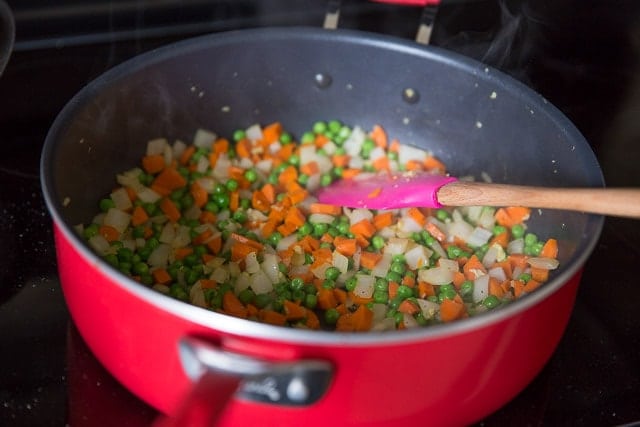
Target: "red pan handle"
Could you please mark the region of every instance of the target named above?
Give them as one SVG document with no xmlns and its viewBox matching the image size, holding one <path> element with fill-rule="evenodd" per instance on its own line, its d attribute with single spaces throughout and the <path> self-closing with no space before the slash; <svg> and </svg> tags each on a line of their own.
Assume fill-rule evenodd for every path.
<svg viewBox="0 0 640 427">
<path fill-rule="evenodd" d="M 187 375 L 194 381 L 194 385 L 176 412 L 169 417 L 162 417 L 157 420 L 153 427 L 208 427 L 216 425 L 217 420 L 222 416 L 230 401 L 234 398 L 281 406 L 302 407 L 312 404 L 322 397 L 330 385 L 333 374 L 333 367 L 328 361 L 309 359 L 293 361 L 273 361 L 248 356 L 225 350 L 203 339 L 192 337 L 184 337 L 179 344 L 180 359 Z"/>
</svg>

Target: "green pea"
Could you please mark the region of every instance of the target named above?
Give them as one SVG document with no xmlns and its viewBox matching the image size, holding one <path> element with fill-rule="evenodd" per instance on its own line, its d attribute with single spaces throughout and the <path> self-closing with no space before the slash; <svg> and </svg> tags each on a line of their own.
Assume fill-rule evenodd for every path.
<svg viewBox="0 0 640 427">
<path fill-rule="evenodd" d="M 117 267 L 119 263 L 118 257 L 114 254 L 108 254 L 104 256 L 104 260 L 109 264 L 114 267 Z"/>
<path fill-rule="evenodd" d="M 98 234 L 99 230 L 99 225 L 94 223 L 93 223 L 84 228 L 83 232 L 83 236 L 87 239 L 89 239 L 94 236 Z"/>
<path fill-rule="evenodd" d="M 225 186 L 227 190 L 231 192 L 237 190 L 239 185 L 237 180 L 233 179 L 230 179 L 226 181 Z"/>
<path fill-rule="evenodd" d="M 246 136 L 246 132 L 243 130 L 239 129 L 233 132 L 233 140 L 237 142 L 245 138 Z"/>
<path fill-rule="evenodd" d="M 322 134 L 327 131 L 327 126 L 326 122 L 321 121 L 317 121 L 319 122 L 314 123 L 312 128 L 314 133 L 317 134 Z"/>
<path fill-rule="evenodd" d="M 324 187 L 325 187 L 331 184 L 333 180 L 331 174 L 326 173 L 328 174 L 323 174 L 320 179 L 320 185 Z"/>
<path fill-rule="evenodd" d="M 356 277 L 350 277 L 345 283 L 345 289 L 348 291 L 352 291 L 356 288 L 357 282 L 357 281 Z"/>
<path fill-rule="evenodd" d="M 336 280 L 339 276 L 341 271 L 337 268 L 332 266 L 332 267 L 327 268 L 325 271 L 325 278 L 331 280 Z"/>
<path fill-rule="evenodd" d="M 303 237 L 310 234 L 313 230 L 313 226 L 310 223 L 306 222 L 301 226 L 299 227 L 298 231 L 298 235 Z"/>
<path fill-rule="evenodd" d="M 117 257 L 120 262 L 124 262 L 131 261 L 134 254 L 132 250 L 128 248 L 124 247 L 121 248 L 116 251 Z"/>
<path fill-rule="evenodd" d="M 340 316 L 339 312 L 334 308 L 330 308 L 325 311 L 324 316 L 325 322 L 330 325 L 334 325 L 338 322 L 337 321 Z"/>
<path fill-rule="evenodd" d="M 410 297 L 413 296 L 413 289 L 405 285 L 400 285 L 398 288 L 397 293 L 397 297 L 400 298 L 405 299 Z"/>
<path fill-rule="evenodd" d="M 500 300 L 494 295 L 489 295 L 483 300 L 482 304 L 486 307 L 490 309 L 492 309 L 500 305 Z"/>
<path fill-rule="evenodd" d="M 309 177 L 307 174 L 303 174 L 303 173 L 298 176 L 298 183 L 304 186 L 308 183 L 309 179 Z"/>
<path fill-rule="evenodd" d="M 349 223 L 340 222 L 336 227 L 338 231 L 341 235 L 346 235 L 348 232 L 349 234 L 350 227 Z"/>
<path fill-rule="evenodd" d="M 217 206 L 221 209 L 227 208 L 229 206 L 230 198 L 228 194 L 224 193 L 220 193 L 218 194 L 214 194 L 212 197 Z"/>
<path fill-rule="evenodd" d="M 314 132 L 304 132 L 300 140 L 301 144 L 309 144 L 314 142 L 315 140 L 315 135 L 312 133 Z"/>
<path fill-rule="evenodd" d="M 461 284 L 460 289 L 460 294 L 463 298 L 464 297 L 471 295 L 473 291 L 473 282 L 469 280 L 466 280 Z"/>
<path fill-rule="evenodd" d="M 304 298 L 304 304 L 307 308 L 312 309 L 314 309 L 317 305 L 317 295 L 313 294 L 306 294 Z"/>
<path fill-rule="evenodd" d="M 264 308 L 270 304 L 272 300 L 272 297 L 268 294 L 257 294 L 254 299 L 254 305 L 258 308 Z"/>
<path fill-rule="evenodd" d="M 294 141 L 290 133 L 286 132 L 283 132 L 280 136 L 279 140 L 282 145 L 287 145 Z"/>
<path fill-rule="evenodd" d="M 291 280 L 290 285 L 291 290 L 299 290 L 303 289 L 304 285 L 304 281 L 301 278 L 297 277 Z"/>
<path fill-rule="evenodd" d="M 106 212 L 110 209 L 115 208 L 115 202 L 110 198 L 105 198 L 99 201 L 99 207 L 102 212 Z"/>
<path fill-rule="evenodd" d="M 530 273 L 522 273 L 518 278 L 518 280 L 520 280 L 524 282 L 525 283 L 527 283 L 532 277 Z"/>
<path fill-rule="evenodd" d="M 399 274 L 392 271 L 389 271 L 386 276 L 385 278 L 390 282 L 394 282 L 399 283 L 402 281 L 402 276 Z"/>
<path fill-rule="evenodd" d="M 255 182 L 257 180 L 258 176 L 257 172 L 253 169 L 249 169 L 245 171 L 244 175 L 245 179 L 251 183 Z"/>
<path fill-rule="evenodd" d="M 240 223 L 243 223 L 247 221 L 248 219 L 247 213 L 242 210 L 237 210 L 233 213 L 232 217 L 234 220 Z"/>
<path fill-rule="evenodd" d="M 373 297 L 373 301 L 376 303 L 386 304 L 388 300 L 388 292 L 387 292 L 383 290 L 374 290 Z"/>
<path fill-rule="evenodd" d="M 526 233 L 525 237 L 524 235 L 524 240 L 525 246 L 530 246 L 538 242 L 538 236 L 532 233 Z"/>
<path fill-rule="evenodd" d="M 281 233 L 277 231 L 275 231 L 269 236 L 268 240 L 271 245 L 275 246 L 279 243 L 282 238 L 283 237 Z"/>
<path fill-rule="evenodd" d="M 385 241 L 383 237 L 378 235 L 374 235 L 371 241 L 371 245 L 376 249 L 380 249 L 384 247 L 385 243 Z"/>
<path fill-rule="evenodd" d="M 437 210 L 436 211 L 436 218 L 441 221 L 444 221 L 450 218 L 450 213 L 447 211 L 443 209 L 439 209 Z"/>
<path fill-rule="evenodd" d="M 406 270 L 405 265 L 404 263 L 400 262 L 392 262 L 391 267 L 390 265 L 390 270 L 393 272 L 401 275 L 405 273 Z"/>
<path fill-rule="evenodd" d="M 521 238 L 524 236 L 525 231 L 525 227 L 521 224 L 516 224 L 511 227 L 511 232 L 512 236 L 514 239 Z"/>
<path fill-rule="evenodd" d="M 313 233 L 314 237 L 318 237 L 318 238 L 324 235 L 327 231 L 329 227 L 326 223 L 315 223 L 317 224 L 313 224 Z"/>
<path fill-rule="evenodd" d="M 138 262 L 132 266 L 132 271 L 134 274 L 141 275 L 146 274 L 149 272 L 149 268 L 147 264 L 142 262 Z"/>
<path fill-rule="evenodd" d="M 494 235 L 498 235 L 503 233 L 506 231 L 506 227 L 499 225 L 495 225 L 492 230 L 492 232 Z"/>
<path fill-rule="evenodd" d="M 249 288 L 248 288 L 241 290 L 238 295 L 238 299 L 245 305 L 250 303 L 255 299 L 256 295 L 254 291 Z"/>
<path fill-rule="evenodd" d="M 188 301 L 189 297 L 186 291 L 183 287 L 178 284 L 175 284 L 170 287 L 169 294 L 175 298 L 180 300 L 187 301 Z"/>
</svg>

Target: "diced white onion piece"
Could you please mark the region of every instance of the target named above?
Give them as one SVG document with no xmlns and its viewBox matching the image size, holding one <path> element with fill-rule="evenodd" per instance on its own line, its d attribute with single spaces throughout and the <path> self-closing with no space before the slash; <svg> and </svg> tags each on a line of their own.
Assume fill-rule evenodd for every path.
<svg viewBox="0 0 640 427">
<path fill-rule="evenodd" d="M 103 255 L 107 254 L 110 248 L 110 244 L 102 235 L 96 234 L 89 239 L 88 242 L 90 245 L 98 254 Z"/>
<path fill-rule="evenodd" d="M 466 241 L 469 246 L 476 247 L 486 244 L 493 235 L 491 231 L 478 226 L 476 226 L 467 238 Z"/>
<path fill-rule="evenodd" d="M 211 194 L 214 190 L 216 185 L 216 181 L 211 177 L 206 176 L 204 177 L 198 178 L 196 182 L 197 182 L 199 186 L 203 188 L 207 193 Z"/>
<path fill-rule="evenodd" d="M 160 242 L 165 243 L 172 243 L 175 238 L 176 234 L 176 230 L 173 224 L 168 222 L 167 222 L 162 229 L 160 233 L 159 240 Z"/>
<path fill-rule="evenodd" d="M 273 291 L 273 284 L 269 278 L 264 271 L 261 270 L 254 274 L 251 275 L 251 289 L 257 294 L 262 294 Z"/>
<path fill-rule="evenodd" d="M 370 220 L 373 218 L 373 214 L 370 210 L 361 208 L 357 208 L 352 210 L 348 216 L 350 220 L 350 225 L 356 224 L 363 220 Z"/>
<path fill-rule="evenodd" d="M 184 218 L 188 220 L 194 220 L 199 218 L 202 212 L 202 211 L 197 205 L 193 204 L 188 208 L 183 213 Z"/>
<path fill-rule="evenodd" d="M 229 175 L 229 169 L 231 165 L 231 162 L 227 155 L 220 155 L 217 160 L 215 165 L 211 173 L 213 177 L 221 181 L 226 181 Z"/>
<path fill-rule="evenodd" d="M 151 252 L 149 256 L 147 261 L 150 266 L 158 268 L 161 267 L 163 268 L 167 266 L 171 249 L 170 245 L 165 243 L 161 243 Z"/>
<path fill-rule="evenodd" d="M 165 149 L 168 145 L 168 142 L 166 138 L 155 138 L 147 142 L 146 155 L 159 155 L 164 154 Z"/>
<path fill-rule="evenodd" d="M 497 243 L 495 243 L 489 247 L 482 260 L 483 265 L 487 268 L 491 266 L 496 262 L 500 262 L 506 259 L 506 254 L 503 248 Z"/>
<path fill-rule="evenodd" d="M 453 272 L 446 268 L 440 266 L 431 268 L 424 269 L 418 270 L 418 276 L 419 280 L 427 282 L 434 285 L 442 285 L 450 283 L 453 281 Z"/>
<path fill-rule="evenodd" d="M 127 239 L 122 241 L 123 245 L 123 247 L 125 247 L 133 251 L 138 247 L 137 244 L 137 240 L 139 239 Z M 146 243 L 146 242 L 143 238 L 142 240 Z M 144 247 L 144 242 L 143 245 Z"/>
<path fill-rule="evenodd" d="M 507 253 L 512 254 L 522 254 L 524 251 L 524 246 L 525 246 L 523 238 L 518 238 L 509 242 L 507 246 Z"/>
<path fill-rule="evenodd" d="M 479 219 L 482 212 L 483 207 L 481 206 L 470 206 L 466 208 L 466 214 L 469 220 L 473 223 L 477 223 Z"/>
<path fill-rule="evenodd" d="M 386 156 L 386 153 L 384 148 L 376 146 L 370 153 L 369 158 L 370 161 L 374 161 L 378 159 Z"/>
<path fill-rule="evenodd" d="M 407 163 L 407 162 L 411 160 L 422 161 L 428 156 L 428 153 L 421 149 L 408 145 L 401 144 L 398 151 L 398 162 L 403 165 Z"/>
<path fill-rule="evenodd" d="M 474 302 L 479 302 L 483 300 L 489 295 L 489 281 L 490 277 L 487 273 L 478 277 L 474 280 L 472 296 Z"/>
<path fill-rule="evenodd" d="M 319 265 L 312 269 L 311 270 L 315 277 L 321 279 L 325 279 L 326 277 L 326 271 L 328 268 L 332 266 L 332 264 L 326 263 L 322 263 L 324 264 Z"/>
<path fill-rule="evenodd" d="M 423 267 L 428 265 L 429 259 L 433 252 L 428 248 L 424 246 L 420 245 L 415 245 L 405 253 L 405 259 L 407 264 L 409 268 L 415 270 Z"/>
<path fill-rule="evenodd" d="M 404 216 L 399 219 L 397 224 L 397 228 L 400 233 L 408 234 L 416 232 L 420 232 L 423 228 L 420 224 L 416 222 L 413 218 L 408 216 Z"/>
<path fill-rule="evenodd" d="M 277 251 L 282 251 L 287 249 L 293 244 L 297 242 L 297 234 L 294 233 L 282 238 L 278 243 L 276 247 Z"/>
<path fill-rule="evenodd" d="M 263 261 L 261 264 L 261 268 L 264 273 L 268 276 L 272 283 L 277 283 L 280 278 L 280 272 L 278 266 L 278 257 L 274 254 L 267 254 L 269 253 L 263 255 Z"/>
<path fill-rule="evenodd" d="M 384 250 L 383 248 L 384 253 L 388 253 L 392 255 L 397 255 L 405 253 L 408 247 L 409 239 L 405 238 L 393 237 L 389 237 L 385 245 Z"/>
<path fill-rule="evenodd" d="M 335 217 L 331 215 L 327 214 L 318 213 L 314 213 L 309 216 L 309 222 L 313 224 L 331 224 L 335 219 Z"/>
<path fill-rule="evenodd" d="M 173 157 L 178 159 L 187 147 L 187 144 L 180 140 L 176 140 L 173 145 Z"/>
<path fill-rule="evenodd" d="M 390 317 L 386 317 L 377 322 L 372 326 L 371 331 L 387 331 L 394 330 L 396 329 L 395 320 L 394 318 Z"/>
<path fill-rule="evenodd" d="M 107 212 L 103 220 L 103 224 L 115 228 L 118 232 L 123 233 L 128 226 L 131 218 L 131 215 L 118 209 L 110 208 Z"/>
<path fill-rule="evenodd" d="M 146 245 L 146 241 L 145 239 L 141 237 L 142 238 L 137 238 L 134 240 L 133 241 L 133 246 L 136 248 L 141 248 L 145 246 Z M 131 244 L 130 242 L 129 244 Z"/>
<path fill-rule="evenodd" d="M 313 192 L 320 188 L 321 184 L 321 174 L 317 173 L 319 174 L 314 174 L 310 176 L 306 185 L 306 189 L 310 192 Z"/>
<path fill-rule="evenodd" d="M 264 173 L 269 173 L 271 170 L 273 166 L 273 160 L 269 159 L 265 159 L 267 160 L 262 160 L 256 163 L 255 165 L 256 169 Z"/>
<path fill-rule="evenodd" d="M 488 270 L 488 275 L 496 279 L 500 282 L 504 282 L 507 278 L 506 274 L 503 268 L 501 267 L 495 267 Z"/>
<path fill-rule="evenodd" d="M 559 265 L 559 261 L 557 259 L 545 257 L 532 257 L 527 259 L 527 263 L 532 266 L 531 267 L 544 269 L 548 270 L 552 270 L 556 269 Z"/>
<path fill-rule="evenodd" d="M 110 197 L 113 201 L 115 205 L 115 208 L 124 211 L 129 209 L 133 206 L 130 198 L 126 189 L 121 187 L 113 191 L 110 195 Z"/>
<path fill-rule="evenodd" d="M 459 269 L 458 261 L 449 259 L 444 258 L 440 258 L 438 261 L 438 266 L 449 271 L 453 273 L 457 272 Z"/>
<path fill-rule="evenodd" d="M 366 135 L 363 129 L 359 126 L 355 126 L 352 130 L 349 136 L 342 145 L 348 155 L 352 157 L 359 157 L 360 152 L 365 139 Z"/>
<path fill-rule="evenodd" d="M 206 301 L 202 287 L 200 281 L 198 281 L 190 288 L 190 302 L 194 305 L 201 307 L 207 307 Z"/>
<path fill-rule="evenodd" d="M 360 274 L 356 274 L 356 285 L 353 291 L 356 296 L 363 298 L 371 298 L 373 295 L 375 279 L 373 276 L 369 275 Z"/>
<path fill-rule="evenodd" d="M 431 248 L 434 252 L 438 254 L 440 258 L 447 258 L 448 255 L 444 249 L 438 241 L 434 241 L 431 245 Z"/>
<path fill-rule="evenodd" d="M 149 188 L 143 186 L 140 190 L 136 192 L 136 194 L 139 200 L 145 203 L 154 203 L 158 201 L 161 197 L 161 195 Z"/>
<path fill-rule="evenodd" d="M 439 311 L 440 307 L 437 303 L 427 300 L 419 298 L 417 301 L 423 315 L 426 319 L 430 319 L 434 317 Z"/>
<path fill-rule="evenodd" d="M 163 294 L 168 294 L 170 290 L 170 289 L 168 286 L 159 284 L 156 284 L 152 286 L 152 289 Z"/>
<path fill-rule="evenodd" d="M 167 144 L 164 149 L 163 155 L 164 157 L 164 161 L 165 165 L 170 165 L 172 162 L 174 157 L 173 154 L 173 149 Z"/>
<path fill-rule="evenodd" d="M 378 303 L 374 303 L 371 308 L 373 315 L 373 323 L 380 321 L 386 317 L 387 311 L 387 306 L 386 304 Z"/>
<path fill-rule="evenodd" d="M 325 153 L 330 156 L 336 153 L 337 148 L 336 144 L 332 141 L 329 141 L 322 146 L 322 147 Z"/>
<path fill-rule="evenodd" d="M 304 144 L 299 147 L 299 153 L 300 165 L 305 165 L 314 161 L 315 161 L 318 156 L 316 152 L 316 147 L 312 144 Z"/>
<path fill-rule="evenodd" d="M 251 274 L 256 273 L 261 270 L 260 269 L 260 264 L 258 263 L 257 256 L 256 252 L 249 252 L 245 257 L 245 269 L 247 272 Z"/>
<path fill-rule="evenodd" d="M 252 286 L 252 277 L 249 273 L 245 272 L 242 272 L 236 279 L 235 283 L 234 284 L 234 290 L 236 294 L 237 294 L 246 289 L 247 289 Z M 221 283 L 223 282 L 218 282 Z"/>
<path fill-rule="evenodd" d="M 196 164 L 196 171 L 200 173 L 204 173 L 208 170 L 209 166 L 209 159 L 205 156 L 200 156 Z"/>
<path fill-rule="evenodd" d="M 262 140 L 263 136 L 262 130 L 259 124 L 254 124 L 247 128 L 245 132 L 245 135 L 249 140 L 254 141 Z"/>
<path fill-rule="evenodd" d="M 130 187 L 136 190 L 143 187 L 138 178 L 143 171 L 139 168 L 134 168 L 122 173 L 117 175 L 116 179 L 119 184 L 126 187 Z"/>
<path fill-rule="evenodd" d="M 229 272 L 226 268 L 219 266 L 212 271 L 209 277 L 210 279 L 215 281 L 217 283 L 222 283 L 226 282 L 229 278 L 230 274 Z"/>
<path fill-rule="evenodd" d="M 476 224 L 486 229 L 492 229 L 495 224 L 495 220 L 494 216 L 495 212 L 495 208 L 491 207 L 483 207 L 479 218 Z"/>
<path fill-rule="evenodd" d="M 371 275 L 378 277 L 386 277 L 389 271 L 391 265 L 392 259 L 392 255 L 389 253 L 383 253 L 381 258 L 371 271 Z"/>
<path fill-rule="evenodd" d="M 187 245 L 191 242 L 190 233 L 190 228 L 186 226 L 181 225 L 177 228 L 174 239 L 170 243 L 173 248 L 179 248 L 183 247 Z"/>
<path fill-rule="evenodd" d="M 194 136 L 193 141 L 193 145 L 199 148 L 211 148 L 213 143 L 217 139 L 217 135 L 213 132 L 203 129 L 197 129 Z"/>
<path fill-rule="evenodd" d="M 403 323 L 405 328 L 413 328 L 419 326 L 416 320 L 412 315 L 405 313 L 403 315 Z"/>
<path fill-rule="evenodd" d="M 348 269 L 348 258 L 336 250 L 334 250 L 332 257 L 332 265 L 335 267 L 339 270 L 341 274 L 343 274 L 347 273 Z"/>
</svg>

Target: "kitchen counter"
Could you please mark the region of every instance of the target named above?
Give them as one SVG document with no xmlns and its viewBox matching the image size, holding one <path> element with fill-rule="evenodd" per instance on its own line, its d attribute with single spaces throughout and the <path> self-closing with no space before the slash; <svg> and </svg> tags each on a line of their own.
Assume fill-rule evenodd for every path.
<svg viewBox="0 0 640 427">
<path fill-rule="evenodd" d="M 0 82 L 0 334 L 0 425 L 23 426 L 100 425 L 143 426 L 155 418 L 156 412 L 127 391 L 106 372 L 89 351 L 69 318 L 57 275 L 51 223 L 42 198 L 39 179 L 39 156 L 48 128 L 63 105 L 88 81 L 126 58 L 177 39 L 203 32 L 199 30 L 175 35 L 49 46 L 24 43 L 14 54 Z M 478 28 L 468 32 L 460 31 L 460 6 L 443 7 L 434 36 L 434 44 L 456 50 L 501 68 L 543 94 L 575 123 L 595 150 L 609 185 L 640 187 L 640 39 L 638 7 L 613 11 L 602 7 L 603 2 L 593 1 L 567 16 L 571 2 L 555 2 L 547 11 L 546 32 L 532 24 L 539 10 L 519 9 L 527 13 L 510 18 L 528 20 L 531 42 L 507 46 L 494 43 L 490 40 L 519 40 L 521 29 L 511 34 Z M 585 267 L 573 314 L 558 348 L 542 372 L 524 391 L 499 411 L 478 423 L 483 426 L 622 425 L 640 421 L 640 283 L 637 269 L 640 258 L 640 221 L 607 217 L 599 243 Z M 502 18 L 510 16 L 503 8 Z"/>
</svg>

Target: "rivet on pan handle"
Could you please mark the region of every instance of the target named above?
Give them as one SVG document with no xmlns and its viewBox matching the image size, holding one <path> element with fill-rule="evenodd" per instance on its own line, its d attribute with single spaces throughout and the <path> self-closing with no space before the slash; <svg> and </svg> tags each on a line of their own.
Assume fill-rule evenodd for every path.
<svg viewBox="0 0 640 427">
<path fill-rule="evenodd" d="M 327 361 L 311 359 L 279 362 L 251 357 L 222 349 L 205 340 L 193 337 L 184 337 L 179 344 L 180 358 L 185 372 L 195 382 L 194 386 L 176 414 L 159 420 L 154 427 L 191 426 L 212 426 L 223 413 L 229 401 L 233 398 L 280 406 L 301 407 L 313 404 L 322 397 L 330 385 L 333 372 L 332 365 Z"/>
<path fill-rule="evenodd" d="M 429 44 L 435 18 L 440 0 L 372 0 L 381 3 L 386 3 L 411 6 L 423 6 L 424 8 L 421 16 L 418 30 L 415 38 L 416 42 L 423 44 Z M 323 26 L 326 29 L 337 29 L 339 20 L 341 0 L 328 0 L 327 9 Z"/>
</svg>

